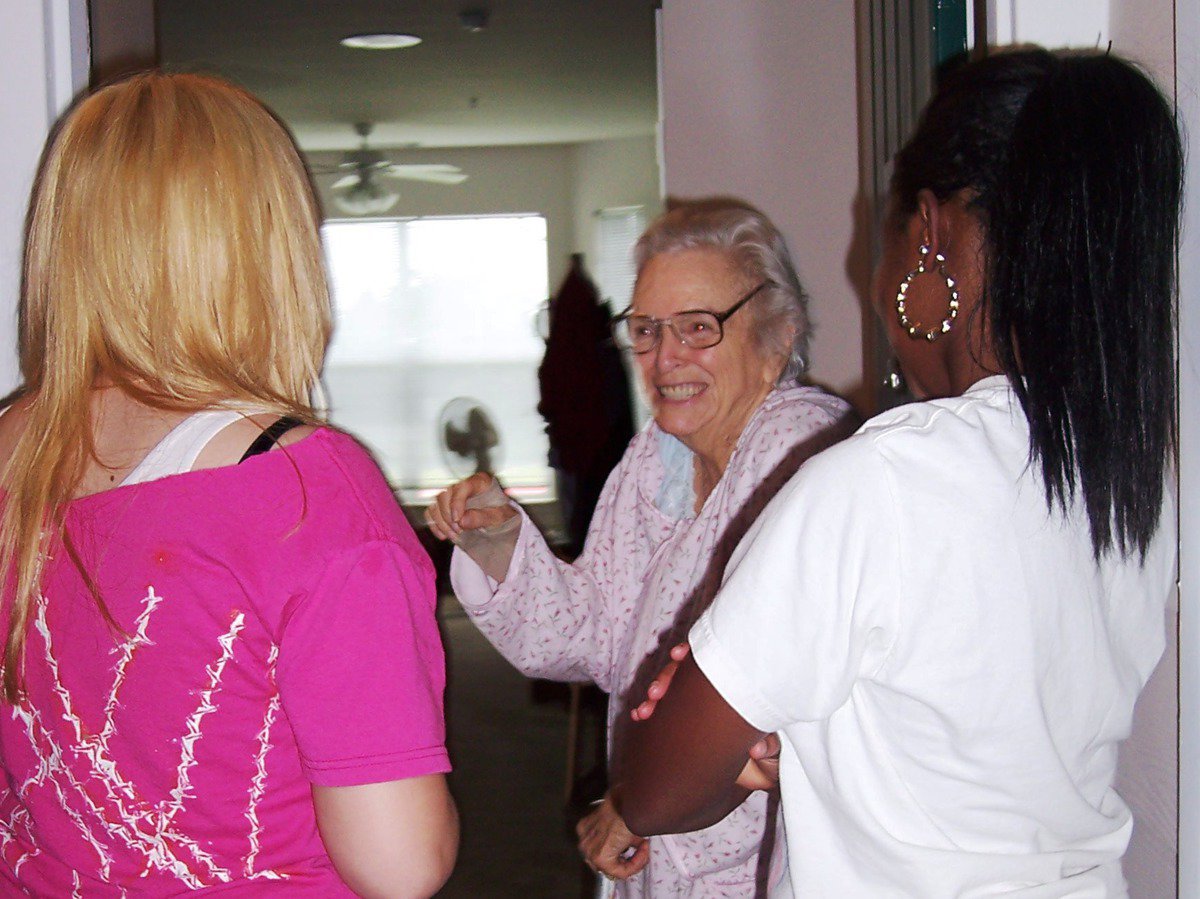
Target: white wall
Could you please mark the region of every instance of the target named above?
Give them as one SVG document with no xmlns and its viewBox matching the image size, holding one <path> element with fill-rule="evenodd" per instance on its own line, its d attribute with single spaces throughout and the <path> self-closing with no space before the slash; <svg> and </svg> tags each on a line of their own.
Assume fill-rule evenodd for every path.
<svg viewBox="0 0 1200 899">
<path fill-rule="evenodd" d="M 1196 166 L 1196 149 L 1200 144 L 1200 3 L 1182 1 L 1175 10 L 1177 65 L 1177 100 L 1180 118 L 1192 148 L 1185 198 L 1184 228 L 1180 257 L 1180 448 L 1180 553 L 1181 613 L 1179 634 L 1180 658 L 1179 823 L 1179 896 L 1200 896 L 1200 619 L 1197 615 L 1200 599 L 1200 458 L 1200 173 Z"/>
<path fill-rule="evenodd" d="M 1076 46 L 1081 47 L 1104 46 L 1109 38 L 1108 32 L 1110 0 L 1072 0 L 1068 3 L 1056 3 L 1043 0 L 988 0 L 988 43 L 993 46 L 1027 42 L 1036 42 L 1048 47 Z"/>
<path fill-rule="evenodd" d="M 1169 95 L 1174 92 L 1176 43 L 1175 36 L 1176 3 L 1171 0 L 1110 0 L 1109 21 L 1109 36 L 1113 42 L 1113 50 L 1145 67 Z"/>
<path fill-rule="evenodd" d="M 469 215 L 540 213 L 547 217 L 549 272 L 549 288 L 551 293 L 565 275 L 569 254 L 575 250 L 575 216 L 572 198 L 574 175 L 573 155 L 570 145 L 546 145 L 484 148 L 453 148 L 433 150 L 388 151 L 388 156 L 400 163 L 448 163 L 459 166 L 469 177 L 460 185 L 440 185 L 409 181 L 394 182 L 401 195 L 399 203 L 389 212 L 388 216 Z M 319 176 L 317 180 L 325 213 L 328 217 L 342 217 L 325 188 L 338 176 Z M 341 154 L 318 153 L 309 155 L 314 163 L 338 163 Z M 464 248 L 464 264 L 470 264 L 469 248 Z"/>
<path fill-rule="evenodd" d="M 1133 895 L 1143 899 L 1167 899 L 1176 895 L 1175 876 L 1179 803 L 1177 768 L 1178 759 L 1179 657 L 1177 650 L 1178 604 L 1173 602 L 1168 612 L 1168 650 L 1138 702 L 1132 735 L 1122 748 L 1117 788 L 1135 811 L 1135 828 L 1125 860 L 1125 872 Z M 1174 4 L 1171 0 L 1110 0 L 1105 44 L 1111 39 L 1114 52 L 1143 64 L 1170 98 L 1174 93 Z"/>
<path fill-rule="evenodd" d="M 869 278 L 865 256 L 857 252 L 848 260 L 853 234 L 853 209 L 859 179 L 855 12 L 854 3 L 764 0 L 664 0 L 662 23 L 662 88 L 664 168 L 668 195 L 680 197 L 730 193 L 756 204 L 773 219 L 787 239 L 802 280 L 812 296 L 814 378 L 847 395 L 860 395 L 863 375 L 863 313 L 859 298 Z"/>
<path fill-rule="evenodd" d="M 572 148 L 575 249 L 591 258 L 596 252 L 597 211 L 604 208 L 631 206 L 644 206 L 648 220 L 658 214 L 662 205 L 659 193 L 659 178 L 655 138 L 649 135 L 644 137 L 576 144 Z"/>
<path fill-rule="evenodd" d="M 42 3 L 26 2 L 0 2 L 0 93 L 0 134 L 4 135 L 3 164 L 0 168 L 0 395 L 9 392 L 17 383 L 16 342 L 16 310 L 18 305 L 24 217 L 37 164 L 49 127 L 77 90 L 85 84 L 88 61 L 86 35 L 86 0 L 46 0 Z"/>
<path fill-rule="evenodd" d="M 996 45 L 1025 42 L 1037 43 L 1047 47 L 1107 47 L 1112 40 L 1113 50 L 1144 65 L 1168 91 L 1173 90 L 1174 68 L 1174 26 L 1175 4 L 1172 0 L 1074 0 L 1070 3 L 1048 3 L 1043 0 L 988 0 L 989 44 Z"/>
</svg>

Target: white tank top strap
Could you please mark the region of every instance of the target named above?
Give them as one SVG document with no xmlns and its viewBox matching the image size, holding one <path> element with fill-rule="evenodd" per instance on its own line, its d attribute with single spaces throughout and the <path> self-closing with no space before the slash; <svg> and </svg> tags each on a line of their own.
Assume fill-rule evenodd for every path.
<svg viewBox="0 0 1200 899">
<path fill-rule="evenodd" d="M 214 436 L 226 427 L 249 413 L 245 410 L 225 409 L 213 409 L 196 412 L 175 426 L 143 459 L 122 482 L 121 486 L 131 485 L 186 472 L 192 469 L 199 455 Z"/>
</svg>

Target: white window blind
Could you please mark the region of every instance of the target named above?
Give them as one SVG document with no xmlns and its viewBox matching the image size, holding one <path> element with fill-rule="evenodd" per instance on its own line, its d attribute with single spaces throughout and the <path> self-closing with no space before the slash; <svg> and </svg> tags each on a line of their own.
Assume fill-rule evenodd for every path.
<svg viewBox="0 0 1200 899">
<path fill-rule="evenodd" d="M 633 256 L 633 248 L 646 226 L 645 208 L 639 206 L 602 209 L 597 212 L 598 224 L 596 231 L 596 266 L 595 277 L 602 298 L 608 301 L 614 314 L 624 310 L 630 303 L 636 274 Z"/>
<path fill-rule="evenodd" d="M 471 472 L 446 453 L 439 417 L 454 398 L 469 397 L 484 409 L 499 435 L 499 445 L 489 452 L 503 482 L 524 500 L 552 498 L 544 425 L 537 411 L 537 368 L 545 347 L 534 330 L 534 314 L 549 291 L 545 217 L 539 215 L 331 221 L 322 228 L 335 308 L 335 330 L 324 373 L 332 421 L 359 436 L 374 450 L 393 484 L 416 501 Z"/>
</svg>

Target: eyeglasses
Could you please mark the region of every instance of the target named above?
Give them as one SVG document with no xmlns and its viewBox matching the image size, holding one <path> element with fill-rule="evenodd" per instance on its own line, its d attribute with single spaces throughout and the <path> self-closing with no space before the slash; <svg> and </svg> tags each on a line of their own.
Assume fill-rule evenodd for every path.
<svg viewBox="0 0 1200 899">
<path fill-rule="evenodd" d="M 735 313 L 763 290 L 773 284 L 769 281 L 764 281 L 747 293 L 726 311 L 718 313 L 705 310 L 686 310 L 663 319 L 658 319 L 648 315 L 634 314 L 631 309 L 624 311 L 612 321 L 613 338 L 619 346 L 630 349 L 636 354 L 649 353 L 661 343 L 663 326 L 669 326 L 678 341 L 684 346 L 695 349 L 711 348 L 723 340 L 723 324 Z"/>
</svg>

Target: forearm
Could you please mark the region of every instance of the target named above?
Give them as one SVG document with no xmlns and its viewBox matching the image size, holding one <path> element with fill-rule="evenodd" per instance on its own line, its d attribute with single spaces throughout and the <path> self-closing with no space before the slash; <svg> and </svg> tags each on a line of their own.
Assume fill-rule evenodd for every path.
<svg viewBox="0 0 1200 899">
<path fill-rule="evenodd" d="M 726 704 L 689 657 L 682 663 L 668 693 L 649 720 L 633 722 L 627 712 L 619 716 L 614 735 L 613 784 L 614 804 L 633 832 L 642 836 L 696 831 L 718 822 L 744 801 L 750 792 L 736 784 L 751 746 L 763 736 Z"/>
<path fill-rule="evenodd" d="M 715 790 L 706 797 L 661 791 L 643 792 L 641 785 L 632 783 L 627 790 L 636 797 L 632 803 L 626 799 L 627 789 L 625 783 L 620 783 L 609 792 L 610 800 L 631 831 L 643 838 L 656 835 L 690 833 L 706 829 L 718 823 L 741 805 L 751 792 L 732 783 L 727 788 Z"/>
<path fill-rule="evenodd" d="M 457 550 L 451 564 L 451 578 L 456 593 L 474 624 L 513 666 L 528 676 L 571 681 L 595 681 L 608 690 L 612 629 L 605 597 L 583 564 L 570 565 L 557 558 L 530 520 L 523 516 L 516 552 L 504 583 L 489 583 L 477 564 Z"/>
<path fill-rule="evenodd" d="M 525 516 L 520 515 L 520 508 L 508 498 L 492 478 L 487 489 L 467 499 L 465 505 L 467 510 L 490 510 L 490 514 L 508 516 L 493 524 L 462 530 L 452 537 L 456 546 L 469 555 L 488 577 L 497 582 L 503 582 L 506 578 L 517 544 L 520 531 L 524 525 Z"/>
</svg>

